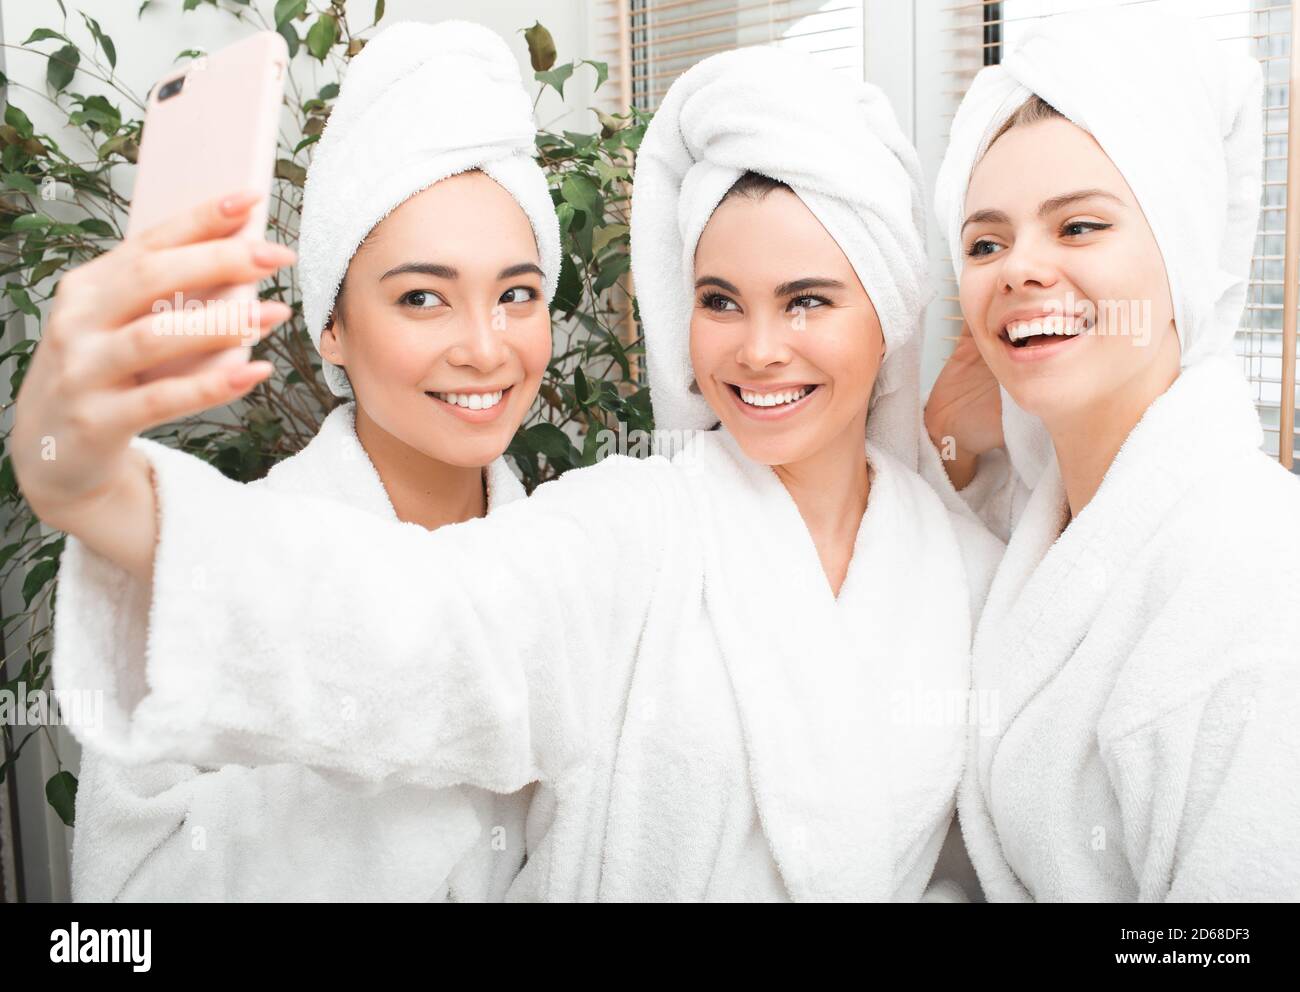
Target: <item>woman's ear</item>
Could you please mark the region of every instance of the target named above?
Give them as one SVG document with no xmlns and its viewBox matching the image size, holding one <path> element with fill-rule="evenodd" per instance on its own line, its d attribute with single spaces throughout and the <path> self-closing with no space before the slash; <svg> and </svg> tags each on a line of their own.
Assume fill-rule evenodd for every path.
<svg viewBox="0 0 1300 992">
<path fill-rule="evenodd" d="M 321 356 L 334 365 L 341 367 L 345 365 L 345 361 L 339 337 L 339 323 L 336 315 L 331 313 L 322 332 L 320 344 Z"/>
</svg>

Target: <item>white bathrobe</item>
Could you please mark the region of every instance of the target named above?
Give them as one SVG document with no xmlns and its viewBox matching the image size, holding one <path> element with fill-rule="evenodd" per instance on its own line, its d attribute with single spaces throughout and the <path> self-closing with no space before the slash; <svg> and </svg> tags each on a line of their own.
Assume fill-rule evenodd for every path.
<svg viewBox="0 0 1300 992">
<path fill-rule="evenodd" d="M 1006 450 L 981 459 L 975 481 L 957 496 L 930 449 L 924 471 L 953 508 L 965 501 L 996 532 L 1011 536 L 975 635 L 972 703 L 977 717 L 959 803 L 962 832 L 989 900 L 1300 900 L 1300 491 L 1300 483 L 1262 453 L 1260 422 L 1232 345 L 1250 277 L 1261 191 L 1261 72 L 1253 58 L 1221 47 L 1200 23 L 1139 7 L 1048 18 L 1031 26 L 1003 65 L 982 70 L 962 102 L 936 185 L 936 208 L 960 276 L 965 194 L 973 165 L 1003 122 L 1033 92 L 1092 134 L 1132 188 L 1162 254 L 1172 296 L 1182 371 L 1127 436 L 1094 497 L 1070 524 L 1060 471 L 1046 427 L 1002 392 Z"/>
<path fill-rule="evenodd" d="M 699 434 L 674 459 L 614 457 L 556 480 L 486 518 L 429 532 L 344 506 L 232 483 L 198 459 L 137 439 L 153 462 L 161 515 L 147 644 L 122 653 L 65 652 L 54 663 L 61 688 L 106 692 L 103 724 L 73 728 L 84 743 L 124 763 L 178 760 L 207 765 L 294 762 L 382 787 L 471 785 L 507 794 L 538 781 L 528 821 L 528 860 L 508 896 L 518 900 L 913 900 L 922 895 L 950 821 L 963 759 L 971 613 L 992 557 L 986 533 L 951 515 L 917 475 L 871 445 L 872 490 L 840 596 L 833 597 L 807 528 L 776 473 L 747 459 L 725 430 Z M 65 628 L 87 623 L 91 599 L 74 595 L 60 603 Z M 214 601 L 196 608 L 190 579 L 198 563 Z M 956 530 L 976 574 L 969 583 Z"/>
<path fill-rule="evenodd" d="M 1125 442 L 1094 498 L 1062 533 L 1069 509 L 1054 459 L 1020 517 L 994 582 L 976 635 L 973 684 L 978 717 L 959 804 L 963 835 L 989 900 L 1300 900 L 1300 528 L 1300 482 L 1261 452 L 1259 419 L 1239 373 L 1230 363 L 1209 359 L 1188 370 L 1152 405 Z"/>
<path fill-rule="evenodd" d="M 523 827 L 530 788 L 509 796 L 472 788 L 367 790 L 358 782 L 292 763 L 252 767 L 226 762 L 122 764 L 91 746 L 82 751 L 73 856 L 73 897 L 78 901 L 484 900 L 501 898 L 523 862 Z M 55 668 L 99 666 L 125 671 L 147 632 L 148 589 L 71 537 L 62 561 L 54 659 Z M 355 434 L 353 403 L 332 410 L 309 445 L 248 488 L 332 501 L 395 523 L 397 518 L 382 483 Z M 184 614 L 205 609 L 219 588 L 201 556 L 184 567 L 171 594 Z M 489 512 L 523 497 L 523 488 L 500 458 L 487 469 Z M 345 654 L 325 644 L 339 670 L 348 670 L 358 686 L 378 685 L 363 654 Z M 275 582 L 301 584 L 301 577 L 285 572 Z M 297 502 L 307 521 L 315 502 Z"/>
</svg>

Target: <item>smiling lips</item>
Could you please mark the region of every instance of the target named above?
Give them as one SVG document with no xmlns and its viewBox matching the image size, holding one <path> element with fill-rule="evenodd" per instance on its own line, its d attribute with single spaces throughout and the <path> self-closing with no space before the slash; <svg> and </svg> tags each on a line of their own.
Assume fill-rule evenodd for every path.
<svg viewBox="0 0 1300 992">
<path fill-rule="evenodd" d="M 1011 314 L 1003 323 L 999 336 L 1005 346 L 1018 350 L 1033 349 L 1079 337 L 1091 329 L 1090 323 L 1082 316 L 1042 311 L 1018 311 Z"/>
<path fill-rule="evenodd" d="M 758 419 L 767 420 L 781 418 L 801 409 L 805 402 L 818 388 L 818 384 L 777 384 L 760 388 L 753 388 L 727 383 L 728 389 L 735 398 L 738 405 L 748 416 Z"/>
<path fill-rule="evenodd" d="M 477 392 L 447 392 L 425 391 L 427 395 L 449 412 L 469 422 L 481 423 L 495 419 L 504 408 L 503 399 L 513 387 L 507 386 L 499 389 Z"/>
</svg>

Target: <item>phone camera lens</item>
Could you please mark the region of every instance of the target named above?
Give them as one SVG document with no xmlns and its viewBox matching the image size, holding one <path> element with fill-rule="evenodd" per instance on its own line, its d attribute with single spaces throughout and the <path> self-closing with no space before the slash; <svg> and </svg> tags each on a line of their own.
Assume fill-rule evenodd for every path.
<svg viewBox="0 0 1300 992">
<path fill-rule="evenodd" d="M 174 96 L 181 91 L 185 81 L 185 77 L 181 76 L 166 83 L 160 88 L 158 98 L 160 102 L 168 99 Z"/>
</svg>

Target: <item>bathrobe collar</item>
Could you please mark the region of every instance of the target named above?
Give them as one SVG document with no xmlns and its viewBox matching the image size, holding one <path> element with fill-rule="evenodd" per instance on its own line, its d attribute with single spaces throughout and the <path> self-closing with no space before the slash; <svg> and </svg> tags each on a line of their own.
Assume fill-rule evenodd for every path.
<svg viewBox="0 0 1300 992">
<path fill-rule="evenodd" d="M 810 535 L 794 501 L 773 470 L 748 458 L 725 428 L 698 436 L 682 465 L 709 478 L 700 495 L 711 504 L 704 536 L 704 593 L 736 695 L 757 805 L 765 834 L 791 897 L 796 900 L 888 899 L 892 886 L 888 711 L 882 667 L 898 661 L 891 647 L 870 636 L 871 611 L 888 607 L 890 566 L 908 561 L 913 534 L 900 523 L 897 503 L 904 496 L 898 478 L 903 466 L 871 444 L 866 452 L 872 473 L 871 493 L 839 599 L 834 598 Z M 852 630 L 846 629 L 846 610 L 852 610 Z"/>
<path fill-rule="evenodd" d="M 1004 733 L 1027 703 L 1069 660 L 1099 613 L 1114 579 L 1126 569 L 1188 491 L 1203 477 L 1225 471 L 1231 459 L 1252 456 L 1262 442 L 1260 423 L 1245 382 L 1228 359 L 1210 359 L 1188 369 L 1150 406 L 1123 444 L 1092 500 L 1062 534 L 1068 515 L 1068 505 L 1058 463 L 1053 456 L 1012 535 L 982 616 L 974 648 L 975 685 L 998 686 L 997 700 L 978 701 L 979 786 L 987 796 L 993 757 Z"/>
<path fill-rule="evenodd" d="M 327 416 L 315 436 L 299 453 L 275 465 L 267 476 L 267 484 L 274 489 L 317 496 L 355 507 L 388 519 L 396 519 L 397 515 L 380 477 L 358 438 L 355 426 L 355 401 L 336 406 Z M 487 491 L 488 513 L 525 495 L 524 488 L 501 456 L 484 468 Z"/>
</svg>

